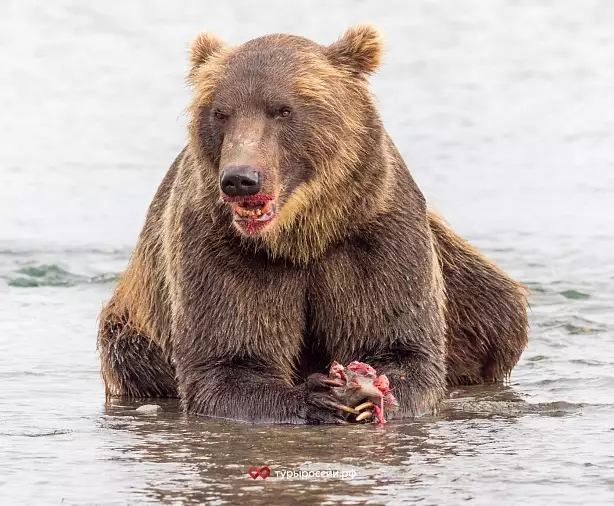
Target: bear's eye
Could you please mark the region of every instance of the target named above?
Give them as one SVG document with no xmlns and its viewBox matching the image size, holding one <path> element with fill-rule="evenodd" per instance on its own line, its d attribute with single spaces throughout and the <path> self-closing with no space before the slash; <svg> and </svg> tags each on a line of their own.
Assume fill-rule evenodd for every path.
<svg viewBox="0 0 614 506">
<path fill-rule="evenodd" d="M 224 113 L 219 110 L 214 110 L 213 115 L 216 120 L 220 120 L 221 121 L 228 119 L 228 115 Z"/>
<path fill-rule="evenodd" d="M 283 107 L 279 109 L 277 113 L 277 117 L 282 118 L 287 118 L 291 116 L 292 112 L 292 110 L 288 107 Z"/>
</svg>

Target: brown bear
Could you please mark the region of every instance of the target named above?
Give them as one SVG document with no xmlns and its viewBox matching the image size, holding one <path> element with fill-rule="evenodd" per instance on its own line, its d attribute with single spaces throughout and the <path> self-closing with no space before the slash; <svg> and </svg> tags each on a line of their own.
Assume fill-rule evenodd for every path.
<svg viewBox="0 0 614 506">
<path fill-rule="evenodd" d="M 441 219 L 427 209 L 426 202 L 382 124 L 366 79 L 380 64 L 382 45 L 378 33 L 370 26 L 356 26 L 328 47 L 297 36 L 279 34 L 263 36 L 232 48 L 210 35 L 201 35 L 193 42 L 188 80 L 195 93 L 190 107 L 189 142 L 170 168 L 152 202 L 130 264 L 101 315 L 98 342 L 107 395 L 136 397 L 179 396 L 186 412 L 249 421 L 304 423 L 334 423 L 345 419 L 331 382 L 323 373 L 332 362 L 364 361 L 387 375 L 400 406 L 395 418 L 435 413 L 448 385 L 501 381 L 509 374 L 527 344 L 526 296 L 523 288 L 447 227 Z"/>
</svg>

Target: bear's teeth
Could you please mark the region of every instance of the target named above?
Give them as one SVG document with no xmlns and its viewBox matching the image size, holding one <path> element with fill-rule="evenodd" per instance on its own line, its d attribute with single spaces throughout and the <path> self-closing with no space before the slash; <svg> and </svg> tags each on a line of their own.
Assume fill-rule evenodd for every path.
<svg viewBox="0 0 614 506">
<path fill-rule="evenodd" d="M 253 209 L 249 209 L 238 206 L 235 209 L 236 213 L 240 216 L 244 217 L 248 217 L 261 216 L 267 213 L 261 208 Z"/>
<path fill-rule="evenodd" d="M 236 217 L 245 220 L 258 221 L 265 222 L 270 220 L 274 214 L 274 203 L 267 201 L 253 206 L 247 203 L 247 207 L 237 203 L 231 205 Z"/>
</svg>

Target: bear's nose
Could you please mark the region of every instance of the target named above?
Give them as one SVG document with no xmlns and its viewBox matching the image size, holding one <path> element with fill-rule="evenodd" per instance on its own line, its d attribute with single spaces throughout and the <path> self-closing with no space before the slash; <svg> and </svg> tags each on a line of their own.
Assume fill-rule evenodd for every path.
<svg viewBox="0 0 614 506">
<path fill-rule="evenodd" d="M 220 183 L 223 193 L 230 197 L 255 195 L 260 191 L 261 187 L 260 176 L 260 172 L 251 166 L 245 165 L 227 165 L 222 173 Z"/>
</svg>

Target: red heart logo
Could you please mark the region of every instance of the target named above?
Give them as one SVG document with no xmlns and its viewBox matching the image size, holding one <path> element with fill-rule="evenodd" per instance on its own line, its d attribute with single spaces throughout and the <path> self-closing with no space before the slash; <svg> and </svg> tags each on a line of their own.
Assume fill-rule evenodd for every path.
<svg viewBox="0 0 614 506">
<path fill-rule="evenodd" d="M 248 473 L 254 480 L 259 476 L 260 472 L 259 468 L 254 466 L 255 467 L 251 467 L 248 469 Z"/>
<path fill-rule="evenodd" d="M 260 468 L 259 473 L 262 478 L 265 479 L 271 474 L 270 468 L 266 466 Z"/>
</svg>

